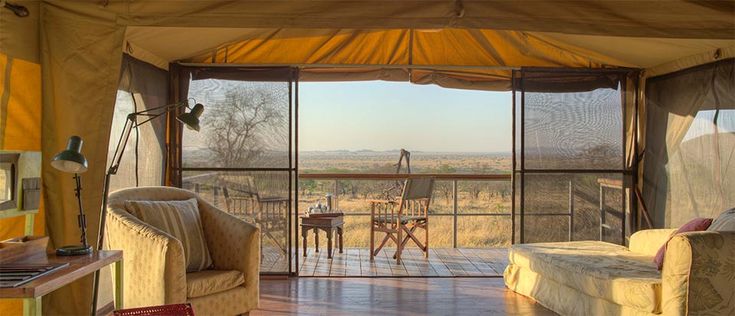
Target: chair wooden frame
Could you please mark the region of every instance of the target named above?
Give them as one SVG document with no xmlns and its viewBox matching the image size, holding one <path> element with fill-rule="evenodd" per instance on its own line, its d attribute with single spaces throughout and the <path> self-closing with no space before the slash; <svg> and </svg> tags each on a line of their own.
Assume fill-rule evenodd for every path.
<svg viewBox="0 0 735 316">
<path fill-rule="evenodd" d="M 270 239 L 281 249 L 283 253 L 287 253 L 286 248 L 273 234 L 274 231 L 287 232 L 285 221 L 287 216 L 289 199 L 286 197 L 261 197 L 251 177 L 248 177 L 247 191 L 235 190 L 228 189 L 227 186 L 223 186 L 223 193 L 225 197 L 226 208 L 229 213 L 247 220 L 250 219 L 260 226 L 262 235 Z M 237 196 L 229 191 L 238 191 Z M 261 238 L 261 242 L 266 238 Z"/>
<path fill-rule="evenodd" d="M 429 245 L 429 210 L 434 182 L 434 178 L 410 178 L 405 181 L 401 197 L 397 201 L 385 200 L 371 200 L 370 260 L 374 262 L 374 258 L 390 239 L 395 243 L 397 248 L 393 257 L 400 265 L 402 251 L 410 239 L 424 252 L 425 257 L 428 257 Z M 375 245 L 375 232 L 385 233 L 386 234 L 376 249 Z M 424 230 L 425 236 L 423 243 L 414 233 L 420 228 Z"/>
</svg>

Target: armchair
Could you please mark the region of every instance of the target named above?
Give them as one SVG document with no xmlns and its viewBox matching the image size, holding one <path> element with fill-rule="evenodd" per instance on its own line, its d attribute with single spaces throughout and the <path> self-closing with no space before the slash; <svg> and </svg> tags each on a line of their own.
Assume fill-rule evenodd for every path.
<svg viewBox="0 0 735 316">
<path fill-rule="evenodd" d="M 246 313 L 258 307 L 259 287 L 260 235 L 259 228 L 216 208 L 190 191 L 168 187 L 141 187 L 121 190 L 111 193 L 109 197 L 105 239 L 108 249 L 122 249 L 124 254 L 125 274 L 124 292 L 125 306 L 129 308 L 136 307 L 171 304 L 190 303 L 197 315 L 233 315 Z M 146 201 L 184 200 L 196 197 L 207 245 L 213 262 L 213 269 L 187 273 L 182 243 L 170 235 L 143 222 L 125 210 L 125 201 L 133 200 Z"/>
</svg>

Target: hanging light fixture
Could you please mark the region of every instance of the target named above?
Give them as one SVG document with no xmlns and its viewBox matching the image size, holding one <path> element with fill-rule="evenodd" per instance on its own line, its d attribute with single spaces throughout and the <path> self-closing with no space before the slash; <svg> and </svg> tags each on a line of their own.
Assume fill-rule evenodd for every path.
<svg viewBox="0 0 735 316">
<path fill-rule="evenodd" d="M 25 17 L 29 16 L 29 12 L 27 8 L 24 6 L 10 3 L 4 0 L 0 0 L 0 2 L 5 9 L 8 9 L 13 12 L 16 16 L 21 17 Z"/>
</svg>

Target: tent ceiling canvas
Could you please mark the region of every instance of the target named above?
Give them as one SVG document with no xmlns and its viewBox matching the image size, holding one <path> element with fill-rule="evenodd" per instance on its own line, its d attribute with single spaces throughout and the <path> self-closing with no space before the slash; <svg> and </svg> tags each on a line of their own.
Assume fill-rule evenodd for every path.
<svg viewBox="0 0 735 316">
<path fill-rule="evenodd" d="M 273 28 L 345 28 L 368 29 L 435 28 L 460 28 L 557 32 L 571 34 L 646 37 L 731 39 L 733 35 L 735 4 L 731 1 L 697 1 L 677 0 L 665 1 L 573 0 L 542 1 L 534 0 L 515 1 L 501 0 L 365 0 L 351 1 L 329 0 L 230 1 L 212 0 L 187 1 L 185 5 L 167 0 L 132 1 L 111 0 L 106 2 L 106 10 L 118 14 L 118 23 L 131 26 L 167 26 Z M 79 6 L 64 4 L 68 7 Z"/>
<path fill-rule="evenodd" d="M 718 49 L 735 47 L 735 39 L 688 39 L 625 37 L 562 34 L 558 33 L 460 29 L 416 30 L 412 35 L 408 29 L 384 30 L 317 29 L 256 29 L 234 28 L 150 27 L 130 26 L 126 32 L 126 52 L 164 68 L 172 61 L 259 64 L 303 65 L 308 64 L 379 65 L 420 65 L 510 67 L 533 66 L 563 66 L 574 67 L 615 66 L 639 68 L 649 68 L 685 57 L 714 51 Z"/>
</svg>

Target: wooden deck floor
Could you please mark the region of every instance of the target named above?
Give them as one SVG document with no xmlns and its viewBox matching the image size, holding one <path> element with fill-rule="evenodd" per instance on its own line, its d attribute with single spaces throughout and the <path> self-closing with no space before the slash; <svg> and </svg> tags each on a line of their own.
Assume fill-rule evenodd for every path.
<svg viewBox="0 0 735 316">
<path fill-rule="evenodd" d="M 369 259 L 369 248 L 345 248 L 342 254 L 335 251 L 332 259 L 328 259 L 325 248 L 318 252 L 313 248 L 308 248 L 307 257 L 302 257 L 303 253 L 299 252 L 299 276 L 334 277 L 366 277 L 370 276 L 399 277 L 460 277 L 464 276 L 481 277 L 496 277 L 501 276 L 507 264 L 507 249 L 501 248 L 469 249 L 439 248 L 430 250 L 429 258 L 425 258 L 420 250 L 413 248 L 409 248 L 404 251 L 402 263 L 398 265 L 392 257 L 394 249 L 387 249 L 380 252 L 372 263 Z M 261 268 L 261 272 L 280 272 L 287 268 L 285 256 L 270 254 L 264 249 L 264 258 Z"/>
</svg>

